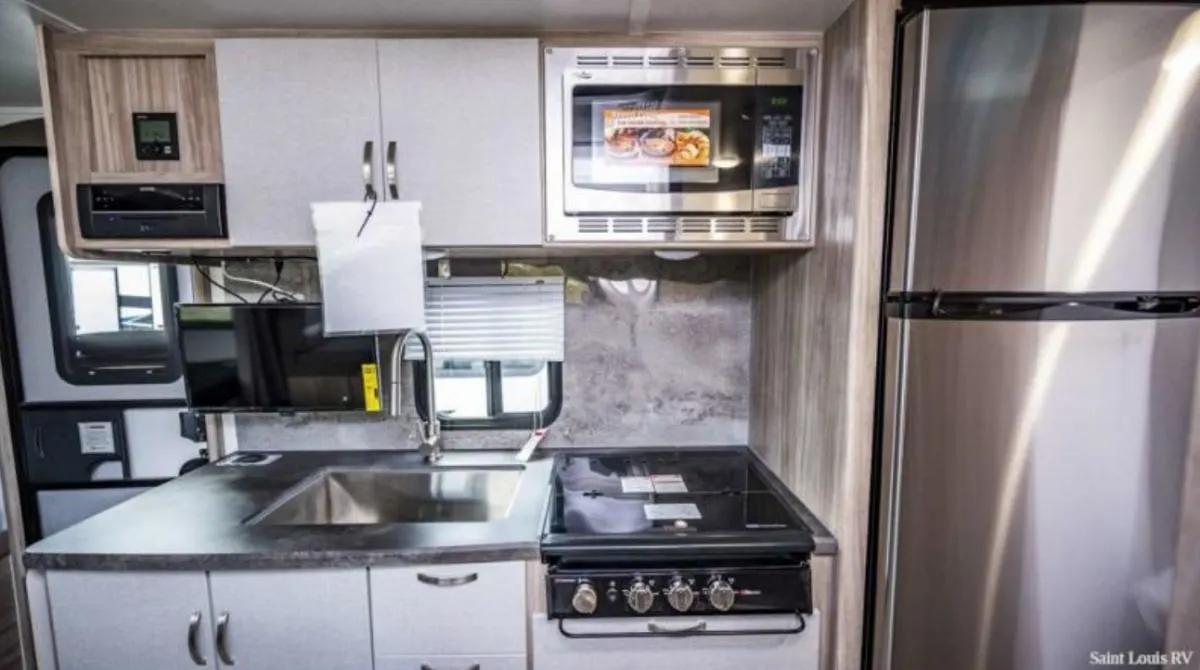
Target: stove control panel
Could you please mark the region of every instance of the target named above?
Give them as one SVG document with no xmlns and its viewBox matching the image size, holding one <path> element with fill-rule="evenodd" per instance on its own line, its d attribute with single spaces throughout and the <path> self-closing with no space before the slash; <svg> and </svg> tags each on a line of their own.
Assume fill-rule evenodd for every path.
<svg viewBox="0 0 1200 670">
<path fill-rule="evenodd" d="M 547 574 L 547 600 L 551 618 L 566 618 L 695 615 L 699 614 L 808 613 L 812 611 L 811 578 L 808 563 L 799 563 L 791 566 L 733 567 L 714 569 L 689 568 L 676 570 L 668 568 L 622 569 L 568 569 L 552 565 Z"/>
</svg>

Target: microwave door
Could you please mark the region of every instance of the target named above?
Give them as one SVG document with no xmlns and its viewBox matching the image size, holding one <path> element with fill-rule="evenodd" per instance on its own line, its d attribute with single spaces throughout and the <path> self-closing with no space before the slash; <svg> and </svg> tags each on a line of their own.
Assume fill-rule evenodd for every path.
<svg viewBox="0 0 1200 670">
<path fill-rule="evenodd" d="M 755 76 L 751 69 L 613 71 L 571 70 L 563 75 L 563 209 L 567 214 L 752 212 L 754 203 L 755 109 Z"/>
</svg>

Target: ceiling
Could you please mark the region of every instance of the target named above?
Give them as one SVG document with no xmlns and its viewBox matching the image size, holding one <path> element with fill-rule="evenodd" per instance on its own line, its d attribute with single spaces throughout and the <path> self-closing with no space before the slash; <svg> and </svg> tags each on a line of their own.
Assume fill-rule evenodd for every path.
<svg viewBox="0 0 1200 670">
<path fill-rule="evenodd" d="M 700 31 L 795 32 L 823 31 L 847 8 L 850 0 L 0 0 L 0 107 L 38 105 L 38 92 L 33 21 L 44 21 L 70 30 L 183 29 L 364 29 L 494 30 L 508 32 L 575 31 L 621 33 Z"/>
<path fill-rule="evenodd" d="M 317 0 L 32 0 L 31 4 L 86 29 L 198 29 L 310 28 L 347 29 L 415 28 L 461 28 L 627 32 L 633 19 L 635 31 L 721 30 L 726 31 L 824 31 L 851 0 Z"/>
<path fill-rule="evenodd" d="M 17 0 L 0 0 L 0 107 L 17 107 L 40 106 L 40 98 L 36 62 L 36 51 L 33 24 L 29 8 Z"/>
</svg>

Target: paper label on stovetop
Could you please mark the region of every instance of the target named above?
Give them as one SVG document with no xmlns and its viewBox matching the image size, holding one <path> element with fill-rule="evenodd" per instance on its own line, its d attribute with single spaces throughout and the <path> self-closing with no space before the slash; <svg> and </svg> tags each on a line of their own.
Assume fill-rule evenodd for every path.
<svg viewBox="0 0 1200 670">
<path fill-rule="evenodd" d="M 657 493 L 661 494 L 672 493 L 687 493 L 688 489 L 681 475 L 655 475 L 651 476 L 633 476 L 620 478 L 622 491 L 623 494 L 638 493 Z"/>
<path fill-rule="evenodd" d="M 631 493 L 654 493 L 653 483 L 651 477 L 630 476 L 620 478 L 622 493 L 628 494 Z"/>
<path fill-rule="evenodd" d="M 650 478 L 652 481 L 654 492 L 662 494 L 667 493 L 687 493 L 688 489 L 681 475 L 655 475 Z"/>
<path fill-rule="evenodd" d="M 675 504 L 643 504 L 645 517 L 650 521 L 665 520 L 692 520 L 701 519 L 702 517 L 697 505 L 693 503 L 679 503 Z"/>
</svg>

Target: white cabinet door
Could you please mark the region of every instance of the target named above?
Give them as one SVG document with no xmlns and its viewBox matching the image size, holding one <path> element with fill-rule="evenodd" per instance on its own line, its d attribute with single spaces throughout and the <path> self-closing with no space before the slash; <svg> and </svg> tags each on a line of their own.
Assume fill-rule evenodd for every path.
<svg viewBox="0 0 1200 670">
<path fill-rule="evenodd" d="M 361 670 L 372 666 L 370 610 L 366 569 L 293 570 L 212 572 L 209 577 L 218 648 L 213 652 L 223 666 L 232 660 L 235 670 Z"/>
<path fill-rule="evenodd" d="M 368 141 L 372 143 L 371 176 L 377 190 L 381 184 L 381 164 L 378 63 L 375 39 L 314 39 L 236 38 L 216 40 L 215 48 L 229 235 L 234 246 L 311 246 L 315 243 L 309 206 L 314 201 L 358 201 L 364 197 L 364 150 Z"/>
<path fill-rule="evenodd" d="M 522 655 L 526 654 L 525 565 L 522 561 L 413 567 L 374 568 L 370 569 L 372 622 L 377 657 L 460 655 Z"/>
<path fill-rule="evenodd" d="M 57 659 L 57 670 L 110 670 L 116 668 L 152 668 L 156 670 L 195 670 L 200 659 L 212 666 L 213 656 L 207 582 L 204 572 L 101 572 L 49 571 L 46 576 Z"/>
<path fill-rule="evenodd" d="M 475 246 L 541 246 L 543 237 L 539 52 L 537 39 L 397 39 L 379 41 L 379 57 L 385 153 L 395 142 L 395 176 L 399 199 L 420 201 L 425 247 Z"/>
<path fill-rule="evenodd" d="M 373 670 L 527 670 L 528 664 L 526 656 L 488 656 L 431 656 L 385 657 L 377 658 Z"/>
</svg>

